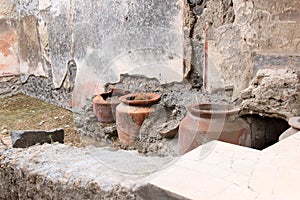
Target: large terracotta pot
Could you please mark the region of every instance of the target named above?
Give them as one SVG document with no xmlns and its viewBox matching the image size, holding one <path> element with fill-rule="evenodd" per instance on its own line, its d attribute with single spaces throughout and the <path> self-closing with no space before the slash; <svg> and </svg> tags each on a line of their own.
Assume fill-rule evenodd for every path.
<svg viewBox="0 0 300 200">
<path fill-rule="evenodd" d="M 292 128 L 290 128 L 280 135 L 279 140 L 280 141 L 290 136 L 295 134 L 300 131 L 300 117 L 293 117 L 291 118 L 290 118 L 288 122 L 291 127 Z"/>
<path fill-rule="evenodd" d="M 112 89 L 111 91 L 102 93 L 96 96 L 93 100 L 93 110 L 95 114 L 98 121 L 102 123 L 110 123 L 115 122 L 116 110 L 116 108 L 120 103 L 119 97 L 123 95 L 127 94 L 130 92 L 119 89 Z"/>
<path fill-rule="evenodd" d="M 179 137 L 178 141 L 179 145 L 179 154 L 181 155 L 188 152 L 193 149 L 203 144 L 212 140 L 218 140 L 230 143 L 235 144 L 246 146 L 250 146 L 251 141 L 250 136 L 250 128 L 248 124 L 242 119 L 238 117 L 239 108 L 226 104 L 220 104 L 200 103 L 198 104 L 194 104 L 187 107 L 188 113 L 185 118 L 181 121 L 179 129 Z"/>
<path fill-rule="evenodd" d="M 144 121 L 149 115 L 155 111 L 154 107 L 150 107 L 155 103 L 157 103 L 160 99 L 160 95 L 152 93 L 139 93 L 135 94 L 130 94 L 120 97 L 121 104 L 117 106 L 116 111 L 116 121 L 119 140 L 123 142 L 123 143 L 128 144 L 135 141 L 138 137 L 140 128 Z"/>
</svg>

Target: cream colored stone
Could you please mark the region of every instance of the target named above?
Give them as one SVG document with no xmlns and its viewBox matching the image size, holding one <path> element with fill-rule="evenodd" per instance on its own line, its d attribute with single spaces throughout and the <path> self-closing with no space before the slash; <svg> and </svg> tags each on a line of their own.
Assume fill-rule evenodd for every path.
<svg viewBox="0 0 300 200">
<path fill-rule="evenodd" d="M 298 133 L 284 140 L 279 142 L 265 150 L 260 151 L 238 146 L 217 141 L 212 141 L 209 147 L 211 151 L 203 158 L 199 160 L 199 154 L 206 145 L 203 145 L 183 156 L 171 166 L 153 175 L 150 179 L 150 183 L 161 189 L 187 198 L 194 199 L 253 199 L 266 200 L 270 199 L 274 200 L 299 199 L 300 191 L 299 192 L 300 176 L 300 131 Z M 232 162 L 229 167 L 227 162 Z M 220 163 L 224 163 L 223 167 Z"/>
<path fill-rule="evenodd" d="M 264 192 L 268 193 L 272 193 L 273 189 L 274 181 L 275 180 L 274 177 L 275 177 L 277 173 L 277 169 L 270 165 L 257 165 L 251 177 L 249 177 L 249 186 L 252 190 L 257 192 L 260 193 L 264 193 Z"/>
<path fill-rule="evenodd" d="M 238 174 L 240 173 L 235 173 L 235 171 L 230 171 L 231 175 L 224 178 L 224 180 L 225 180 L 235 185 L 237 185 L 243 187 L 243 185 L 248 185 L 249 181 L 249 176 Z"/>
<path fill-rule="evenodd" d="M 251 191 L 250 189 L 241 187 L 236 185 L 232 185 L 229 187 L 223 192 L 219 194 L 217 194 L 217 197 L 212 199 L 221 200 L 242 200 L 240 199 L 247 200 L 251 200 L 255 199 L 256 195 L 257 195 L 256 193 Z"/>
<path fill-rule="evenodd" d="M 225 181 L 212 176 L 207 175 L 204 171 L 201 173 L 190 170 L 182 167 L 176 166 L 171 166 L 169 169 L 159 173 L 149 183 L 153 185 L 159 185 L 159 187 L 170 192 L 177 194 L 186 198 L 193 199 L 210 199 L 214 195 L 218 194 L 225 190 L 231 183 Z"/>
<path fill-rule="evenodd" d="M 300 173 L 299 169 L 297 170 L 292 169 L 288 168 L 278 167 L 274 182 L 273 194 L 277 196 L 282 199 L 286 199 L 293 200 L 293 199 L 298 200 L 300 196 L 299 183 L 300 185 Z M 299 164 L 300 162 L 298 162 L 298 166 Z"/>
</svg>

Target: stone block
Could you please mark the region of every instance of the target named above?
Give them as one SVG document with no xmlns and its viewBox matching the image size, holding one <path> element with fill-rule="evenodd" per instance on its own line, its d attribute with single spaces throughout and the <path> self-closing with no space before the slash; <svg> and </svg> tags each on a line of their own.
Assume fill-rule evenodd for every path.
<svg viewBox="0 0 300 200">
<path fill-rule="evenodd" d="M 247 112 L 260 114 L 266 116 L 275 117 L 287 119 L 296 115 L 292 111 L 299 108 L 299 99 L 300 97 L 298 93 L 299 89 L 299 85 L 298 70 L 288 66 L 284 66 L 282 67 L 271 67 L 259 69 L 255 76 L 251 82 L 249 87 L 245 90 L 247 94 L 245 95 L 246 99 L 242 103 L 242 113 L 244 114 Z"/>
<path fill-rule="evenodd" d="M 12 131 L 11 135 L 12 141 L 12 146 L 15 148 L 26 148 L 36 144 L 51 143 L 55 142 L 64 143 L 64 130 L 62 129 L 57 129 L 48 131 L 38 130 L 18 130 Z"/>
<path fill-rule="evenodd" d="M 116 151 L 110 148 L 98 148 L 91 146 L 84 148 L 79 148 L 67 145 L 56 143 L 52 145 L 47 144 L 34 146 L 26 149 L 8 149 L 1 153 L 0 160 L 1 165 L 0 172 L 0 199 L 19 199 L 20 195 L 27 199 L 103 199 L 128 199 L 133 200 L 138 199 L 134 191 L 135 185 L 143 185 L 143 179 L 152 173 L 162 168 L 174 159 L 167 157 L 148 157 L 142 156 L 134 151 Z"/>
</svg>

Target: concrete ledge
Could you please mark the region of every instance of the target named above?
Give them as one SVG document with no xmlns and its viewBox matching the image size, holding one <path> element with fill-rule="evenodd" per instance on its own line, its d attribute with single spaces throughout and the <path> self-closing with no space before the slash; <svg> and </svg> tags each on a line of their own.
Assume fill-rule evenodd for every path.
<svg viewBox="0 0 300 200">
<path fill-rule="evenodd" d="M 298 133 L 262 151 L 247 148 L 216 141 L 211 142 L 201 146 L 183 156 L 171 166 L 156 173 L 148 177 L 148 183 L 137 189 L 138 194 L 142 194 L 144 199 L 168 199 L 169 196 L 178 196 L 174 199 L 231 199 L 242 199 L 257 200 L 275 199 L 279 200 L 292 199 L 299 199 L 300 193 L 299 189 L 300 179 L 300 131 Z"/>
<path fill-rule="evenodd" d="M 48 144 L 34 146 L 27 149 L 7 149 L 0 153 L 0 199 L 136 199 L 133 189 L 138 182 L 150 174 L 153 173 L 172 160 L 172 158 L 148 157 L 144 157 L 135 152 L 129 151 L 113 151 L 108 148 L 98 148 L 92 147 L 78 148 L 56 143 L 52 145 Z"/>
</svg>

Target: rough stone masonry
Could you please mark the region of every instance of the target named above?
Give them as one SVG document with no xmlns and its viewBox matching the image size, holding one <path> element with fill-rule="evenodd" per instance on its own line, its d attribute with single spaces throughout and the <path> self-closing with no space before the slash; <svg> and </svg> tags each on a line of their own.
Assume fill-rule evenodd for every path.
<svg viewBox="0 0 300 200">
<path fill-rule="evenodd" d="M 98 148 L 92 147 L 82 148 L 78 148 L 56 143 L 51 145 L 49 144 L 39 145 L 25 149 L 8 149 L 0 153 L 0 199 L 92 199 L 139 199 L 133 190 L 143 183 L 144 178 L 162 168 L 174 159 L 170 157 L 144 157 L 133 151 L 114 151 L 109 148 Z"/>
</svg>

